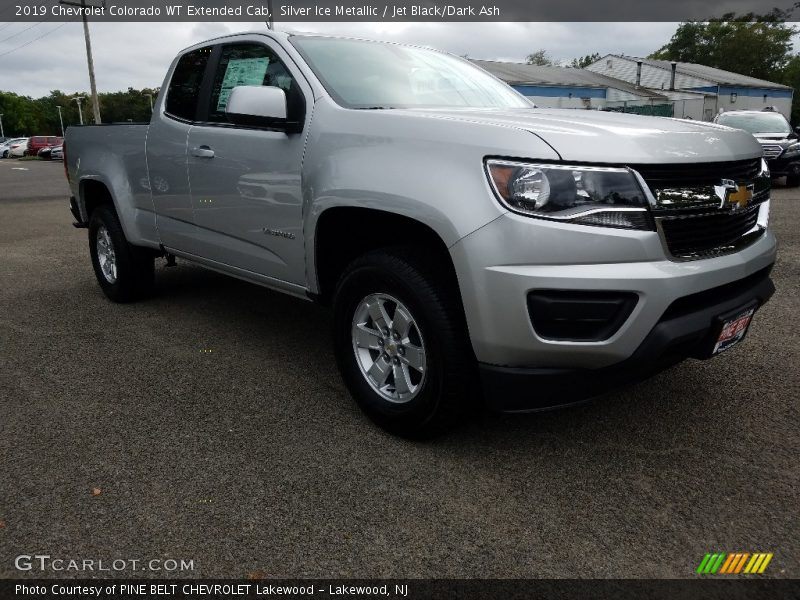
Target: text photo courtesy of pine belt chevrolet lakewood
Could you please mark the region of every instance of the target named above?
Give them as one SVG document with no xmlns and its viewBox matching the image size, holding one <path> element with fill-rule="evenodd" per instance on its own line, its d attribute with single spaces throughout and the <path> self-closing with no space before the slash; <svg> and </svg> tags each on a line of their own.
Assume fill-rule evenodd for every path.
<svg viewBox="0 0 800 600">
<path fill-rule="evenodd" d="M 757 139 L 745 131 L 692 121 L 601 112 L 536 108 L 511 88 L 466 60 L 433 50 L 360 40 L 272 32 L 236 35 L 205 42 L 183 51 L 171 65 L 149 125 L 70 127 L 64 150 L 76 226 L 88 229 L 90 255 L 101 288 L 112 301 L 126 302 L 148 296 L 154 285 L 154 259 L 179 257 L 239 278 L 333 307 L 335 353 L 345 384 L 362 409 L 379 425 L 401 435 L 425 435 L 441 430 L 480 401 L 496 411 L 531 411 L 578 402 L 642 379 L 687 358 L 708 359 L 742 341 L 755 314 L 775 291 L 769 275 L 776 258 L 776 241 L 769 228 L 770 174 Z"/>
</svg>

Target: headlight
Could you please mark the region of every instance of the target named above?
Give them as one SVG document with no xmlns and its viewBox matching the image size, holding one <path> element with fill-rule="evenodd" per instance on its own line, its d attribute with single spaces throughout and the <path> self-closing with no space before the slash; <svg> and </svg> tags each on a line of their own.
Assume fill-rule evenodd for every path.
<svg viewBox="0 0 800 600">
<path fill-rule="evenodd" d="M 794 143 L 787 148 L 783 153 L 783 157 L 791 156 L 795 156 L 800 154 L 800 143 Z"/>
<path fill-rule="evenodd" d="M 501 203 L 513 212 L 539 218 L 579 224 L 634 229 L 654 229 L 648 210 L 646 197 L 635 175 L 628 168 L 616 167 L 572 166 L 556 164 L 533 164 L 491 159 L 486 161 L 487 172 L 494 191 Z"/>
</svg>

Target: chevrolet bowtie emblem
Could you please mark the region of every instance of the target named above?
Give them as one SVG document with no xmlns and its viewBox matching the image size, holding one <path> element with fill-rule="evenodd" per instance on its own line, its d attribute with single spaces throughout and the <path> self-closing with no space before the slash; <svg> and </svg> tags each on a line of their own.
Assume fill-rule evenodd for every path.
<svg viewBox="0 0 800 600">
<path fill-rule="evenodd" d="M 731 180 L 722 180 L 721 185 L 715 187 L 716 194 L 721 200 L 720 209 L 728 206 L 734 210 L 746 209 L 753 197 L 754 188 L 753 184 L 741 185 L 743 184 L 737 184 Z"/>
</svg>

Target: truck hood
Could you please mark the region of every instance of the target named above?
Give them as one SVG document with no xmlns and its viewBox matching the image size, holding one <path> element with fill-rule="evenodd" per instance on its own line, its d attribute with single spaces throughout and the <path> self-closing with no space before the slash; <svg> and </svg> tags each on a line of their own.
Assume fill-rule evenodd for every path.
<svg viewBox="0 0 800 600">
<path fill-rule="evenodd" d="M 761 156 L 761 146 L 751 134 L 719 125 L 677 119 L 585 110 L 531 108 L 527 109 L 402 109 L 398 111 L 426 118 L 450 119 L 526 130 L 539 137 L 552 147 L 566 161 L 614 163 L 681 163 L 726 161 L 747 159 Z"/>
</svg>

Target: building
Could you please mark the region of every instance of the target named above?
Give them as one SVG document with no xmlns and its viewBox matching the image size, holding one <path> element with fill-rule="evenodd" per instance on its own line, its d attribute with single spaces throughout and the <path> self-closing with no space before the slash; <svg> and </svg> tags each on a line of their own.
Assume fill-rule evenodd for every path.
<svg viewBox="0 0 800 600">
<path fill-rule="evenodd" d="M 793 89 L 787 86 L 699 64 L 656 60 L 620 55 L 609 54 L 588 66 L 586 70 L 608 77 L 622 80 L 633 85 L 635 89 L 645 88 L 668 97 L 675 107 L 675 116 L 680 116 L 682 106 L 684 116 L 710 121 L 721 110 L 760 110 L 770 105 L 789 119 L 793 96 Z"/>
<path fill-rule="evenodd" d="M 532 65 L 517 63 L 480 60 L 471 61 L 510 85 L 520 93 L 530 98 L 537 106 L 553 108 L 601 109 L 603 110 L 626 107 L 653 107 L 664 106 L 668 98 L 659 92 L 642 88 L 637 88 L 628 82 L 583 69 Z"/>
</svg>

